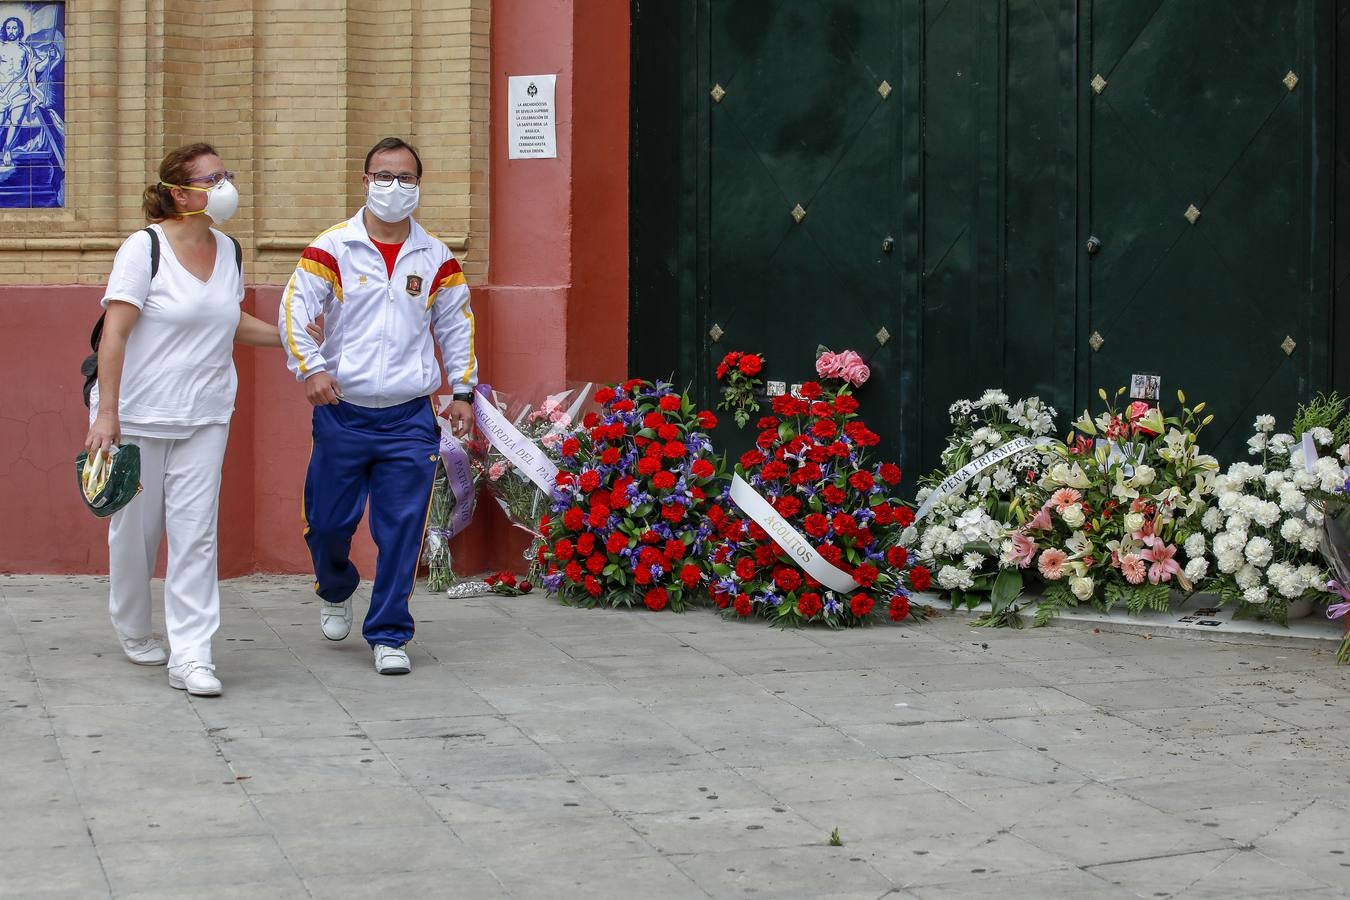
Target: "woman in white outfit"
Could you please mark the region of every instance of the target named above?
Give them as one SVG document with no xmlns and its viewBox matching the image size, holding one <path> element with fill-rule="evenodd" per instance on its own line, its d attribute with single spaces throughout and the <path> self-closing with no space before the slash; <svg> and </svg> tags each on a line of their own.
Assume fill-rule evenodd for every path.
<svg viewBox="0 0 1350 900">
<path fill-rule="evenodd" d="M 217 528 L 222 465 L 238 383 L 231 353 L 235 341 L 258 346 L 281 346 L 277 328 L 241 311 L 244 289 L 236 242 L 216 229 L 234 213 L 239 203 L 232 176 L 212 147 L 200 142 L 171 151 L 160 164 L 158 181 L 145 189 L 142 203 L 151 228 L 131 234 L 118 251 L 103 301 L 106 312 L 86 447 L 90 452 L 123 442 L 140 447 L 142 492 L 109 520 L 110 616 L 128 659 L 140 665 L 168 665 L 169 686 L 200 696 L 219 695 L 222 687 L 214 671 L 211 642 L 219 623 Z M 152 631 L 150 583 L 162 534 L 169 534 L 164 607 L 169 654 Z M 158 246 L 158 267 L 151 275 L 155 242 Z"/>
</svg>

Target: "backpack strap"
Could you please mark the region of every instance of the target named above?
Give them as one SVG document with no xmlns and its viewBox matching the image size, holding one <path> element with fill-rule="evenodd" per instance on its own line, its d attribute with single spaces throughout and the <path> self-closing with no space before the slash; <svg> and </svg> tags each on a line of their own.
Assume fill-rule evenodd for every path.
<svg viewBox="0 0 1350 900">
<path fill-rule="evenodd" d="M 143 231 L 147 233 L 150 239 L 151 277 L 153 279 L 157 273 L 159 267 L 160 257 L 160 250 L 158 234 L 152 227 L 146 227 Z"/>
<path fill-rule="evenodd" d="M 242 267 L 243 257 L 242 248 L 240 242 L 232 236 L 227 235 L 231 241 L 234 247 L 236 267 L 240 274 L 242 275 Z"/>
<path fill-rule="evenodd" d="M 97 382 L 97 353 L 100 345 L 106 317 L 106 311 L 99 315 L 91 331 L 90 344 L 93 353 L 82 362 L 81 371 L 85 378 L 83 388 L 84 404 L 90 406 L 92 388 Z M 150 266 L 151 280 L 157 275 L 160 259 L 160 250 L 158 234 L 153 228 L 147 227 L 142 230 L 147 233 L 150 241 Z M 241 253 L 237 240 L 235 241 L 236 253 L 236 262 L 240 261 Z"/>
</svg>

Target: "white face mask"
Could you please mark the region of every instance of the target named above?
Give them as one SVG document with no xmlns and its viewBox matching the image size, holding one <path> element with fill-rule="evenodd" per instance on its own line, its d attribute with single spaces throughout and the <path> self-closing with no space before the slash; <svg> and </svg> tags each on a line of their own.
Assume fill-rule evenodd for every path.
<svg viewBox="0 0 1350 900">
<path fill-rule="evenodd" d="M 368 186 L 366 206 L 374 216 L 384 222 L 392 224 L 400 222 L 409 217 L 418 205 L 421 190 L 417 187 L 410 189 L 400 186 L 396 181 L 384 188 L 372 180 Z"/>
<path fill-rule="evenodd" d="M 179 215 L 207 214 L 215 224 L 223 224 L 236 213 L 239 203 L 239 194 L 233 183 L 226 178 L 211 188 L 203 188 L 190 185 L 173 185 L 163 182 L 167 187 L 178 187 L 182 189 L 203 191 L 207 193 L 207 203 L 205 209 L 189 212 L 181 212 Z"/>
</svg>

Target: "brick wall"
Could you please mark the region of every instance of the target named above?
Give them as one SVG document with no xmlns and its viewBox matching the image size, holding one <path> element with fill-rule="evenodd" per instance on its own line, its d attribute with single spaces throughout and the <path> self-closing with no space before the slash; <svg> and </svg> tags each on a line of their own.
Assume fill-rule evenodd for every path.
<svg viewBox="0 0 1350 900">
<path fill-rule="evenodd" d="M 354 211 L 361 202 L 360 167 L 369 145 L 389 134 L 404 136 L 420 148 L 427 171 L 418 219 L 452 246 L 474 284 L 487 274 L 489 0 L 89 0 L 67 5 L 67 204 L 64 210 L 0 210 L 0 287 L 103 282 L 124 235 L 144 225 L 139 200 L 166 149 L 201 139 L 213 143 L 238 176 L 241 209 L 226 227 L 245 247 L 246 281 L 255 284 L 283 284 L 300 250 L 315 234 Z"/>
</svg>

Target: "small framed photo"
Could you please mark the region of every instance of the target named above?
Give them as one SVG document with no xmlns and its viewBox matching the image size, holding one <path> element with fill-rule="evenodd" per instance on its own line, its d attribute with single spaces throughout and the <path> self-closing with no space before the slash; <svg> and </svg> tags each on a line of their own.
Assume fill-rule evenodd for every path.
<svg viewBox="0 0 1350 900">
<path fill-rule="evenodd" d="M 1160 397 L 1160 378 L 1157 374 L 1136 373 L 1131 375 L 1130 394 L 1131 400 L 1157 401 Z"/>
</svg>

